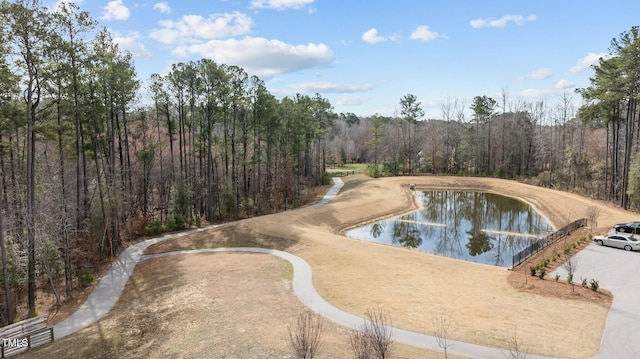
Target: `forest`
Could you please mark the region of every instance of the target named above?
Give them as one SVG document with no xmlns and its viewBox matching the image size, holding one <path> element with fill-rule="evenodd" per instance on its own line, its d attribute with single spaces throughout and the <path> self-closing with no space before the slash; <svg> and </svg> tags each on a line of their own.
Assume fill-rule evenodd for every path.
<svg viewBox="0 0 640 359">
<path fill-rule="evenodd" d="M 64 3 L 56 12 L 42 6 L 38 0 L 1 1 L 0 14 L 0 244 L 2 255 L 2 324 L 37 314 L 37 291 L 52 293 L 58 306 L 73 296 L 74 290 L 90 284 L 97 273 L 97 262 L 113 260 L 127 243 L 145 236 L 276 212 L 302 206 L 314 198 L 316 186 L 330 183 L 326 168 L 351 163 L 366 163 L 368 176 L 425 175 L 492 176 L 575 192 L 635 210 L 640 202 L 640 156 L 637 156 L 638 112 L 636 104 L 640 82 L 640 41 L 635 27 L 611 40 L 610 56 L 594 66 L 590 86 L 554 99 L 530 102 L 514 97 L 504 87 L 499 96 L 478 95 L 470 102 L 454 97 L 441 105 L 441 119 L 425 118 L 419 99 L 410 93 L 399 99 L 399 112 L 393 116 L 360 116 L 350 113 L 335 114 L 332 104 L 320 94 L 276 98 L 262 80 L 233 64 L 218 64 L 209 59 L 174 64 L 167 74 L 154 74 L 144 82 L 138 78 L 131 53 L 120 50 L 109 32 L 73 3 Z M 150 101 L 141 101 L 140 91 L 150 93 Z"/>
</svg>

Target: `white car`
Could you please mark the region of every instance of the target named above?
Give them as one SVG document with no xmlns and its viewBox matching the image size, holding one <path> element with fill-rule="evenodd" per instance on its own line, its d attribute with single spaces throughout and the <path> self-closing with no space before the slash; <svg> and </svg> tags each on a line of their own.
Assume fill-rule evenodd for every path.
<svg viewBox="0 0 640 359">
<path fill-rule="evenodd" d="M 604 245 L 624 249 L 628 251 L 636 250 L 636 251 L 640 250 L 640 242 L 634 235 L 624 234 L 614 234 L 610 235 L 601 235 L 593 237 L 593 240 L 599 245 Z"/>
</svg>

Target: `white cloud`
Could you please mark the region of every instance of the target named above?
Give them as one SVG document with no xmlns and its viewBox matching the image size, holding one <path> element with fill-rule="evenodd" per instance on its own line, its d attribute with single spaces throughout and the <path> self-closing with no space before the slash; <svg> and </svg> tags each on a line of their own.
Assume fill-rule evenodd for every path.
<svg viewBox="0 0 640 359">
<path fill-rule="evenodd" d="M 83 0 L 57 0 L 52 6 L 48 7 L 49 11 L 58 12 L 60 11 L 63 4 L 71 4 L 75 3 L 76 5 L 80 5 L 85 1 Z"/>
<path fill-rule="evenodd" d="M 143 44 L 138 42 L 140 37 L 139 33 L 135 32 L 130 36 L 114 36 L 113 41 L 118 44 L 119 50 L 125 51 L 129 51 L 133 57 L 142 58 L 149 58 L 153 55 L 147 50 Z"/>
<path fill-rule="evenodd" d="M 363 33 L 362 38 L 364 41 L 370 44 L 375 44 L 379 42 L 383 42 L 389 40 L 385 37 L 379 36 L 378 33 L 377 29 L 373 28 Z"/>
<path fill-rule="evenodd" d="M 544 80 L 549 78 L 553 76 L 553 71 L 549 69 L 545 68 L 544 68 L 537 70 L 524 77 L 520 78 L 521 79 L 540 80 Z"/>
<path fill-rule="evenodd" d="M 253 21 L 248 15 L 237 12 L 232 13 L 218 14 L 211 15 L 207 18 L 197 15 L 185 15 L 179 21 L 168 20 L 159 22 L 163 28 L 151 32 L 149 36 L 158 41 L 167 44 L 172 44 L 190 42 L 194 42 L 198 39 L 207 39 L 205 40 L 217 39 L 246 34 L 250 32 L 253 25 Z"/>
<path fill-rule="evenodd" d="M 532 14 L 527 16 L 517 15 L 505 15 L 499 19 L 489 18 L 484 19 L 480 18 L 472 20 L 468 23 L 474 28 L 483 28 L 487 27 L 496 28 L 501 28 L 506 26 L 510 21 L 517 25 L 524 25 L 525 23 L 534 21 L 538 18 Z"/>
<path fill-rule="evenodd" d="M 250 8 L 263 9 L 274 9 L 278 10 L 293 9 L 299 9 L 303 8 L 308 5 L 313 3 L 316 0 L 253 0 L 251 3 Z M 313 10 L 310 11 L 313 12 Z"/>
<path fill-rule="evenodd" d="M 130 14 L 129 8 L 125 6 L 121 0 L 114 0 L 107 3 L 107 4 L 103 9 L 104 11 L 101 18 L 107 20 L 126 20 L 129 18 Z"/>
<path fill-rule="evenodd" d="M 263 38 L 247 37 L 242 39 L 212 40 L 205 43 L 181 46 L 172 52 L 177 55 L 185 55 L 194 54 L 204 57 L 210 58 L 218 63 L 231 64 L 244 68 L 248 73 L 264 78 L 269 78 L 278 74 L 289 73 L 312 68 L 329 66 L 333 58 L 333 53 L 327 45 L 323 44 L 291 45 L 278 40 L 271 40 Z"/>
<path fill-rule="evenodd" d="M 419 26 L 411 33 L 410 38 L 414 40 L 429 41 L 434 40 L 442 36 L 436 32 L 430 30 L 428 26 L 424 25 L 426 26 Z"/>
<path fill-rule="evenodd" d="M 107 20 L 127 20 L 130 15 L 129 9 L 123 5 L 122 0 L 115 0 L 110 2 L 103 8 L 104 12 L 101 18 Z"/>
<path fill-rule="evenodd" d="M 348 93 L 366 91 L 371 89 L 375 86 L 372 84 L 343 84 L 328 82 L 309 82 L 307 83 L 301 83 L 288 85 L 288 87 L 302 93 L 314 93 L 318 92 L 325 93 Z"/>
<path fill-rule="evenodd" d="M 591 65 L 595 65 L 599 63 L 599 58 L 607 59 L 611 57 L 611 55 L 607 53 L 597 53 L 589 52 L 586 56 L 578 60 L 576 65 L 569 70 L 573 74 L 579 73 L 590 69 Z"/>
<path fill-rule="evenodd" d="M 154 4 L 153 8 L 158 10 L 162 13 L 169 14 L 171 13 L 171 9 L 167 2 L 166 1 L 162 1 L 164 2 L 161 2 Z"/>
<path fill-rule="evenodd" d="M 565 79 L 563 79 L 556 83 L 555 88 L 558 90 L 564 90 L 573 88 L 575 84 Z"/>
</svg>

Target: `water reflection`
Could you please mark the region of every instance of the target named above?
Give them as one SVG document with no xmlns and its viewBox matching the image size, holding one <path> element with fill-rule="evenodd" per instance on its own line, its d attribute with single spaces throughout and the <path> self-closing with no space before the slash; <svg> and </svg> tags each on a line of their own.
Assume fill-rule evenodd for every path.
<svg viewBox="0 0 640 359">
<path fill-rule="evenodd" d="M 483 192 L 427 191 L 418 194 L 419 200 L 423 205 L 421 209 L 393 218 L 349 231 L 348 237 L 413 248 L 445 256 L 501 266 L 510 265 L 512 255 L 530 244 L 551 228 L 544 218 L 533 210 L 529 205 L 512 198 Z"/>
</svg>

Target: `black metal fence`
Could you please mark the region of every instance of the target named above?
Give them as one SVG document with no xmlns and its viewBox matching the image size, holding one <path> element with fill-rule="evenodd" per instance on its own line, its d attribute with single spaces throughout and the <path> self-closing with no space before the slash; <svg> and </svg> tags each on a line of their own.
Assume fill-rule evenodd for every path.
<svg viewBox="0 0 640 359">
<path fill-rule="evenodd" d="M 512 258 L 512 269 L 519 265 L 524 261 L 546 247 L 554 243 L 560 239 L 568 235 L 573 231 L 579 228 L 586 226 L 588 221 L 585 217 L 569 224 L 557 231 L 542 238 L 516 254 Z"/>
</svg>

